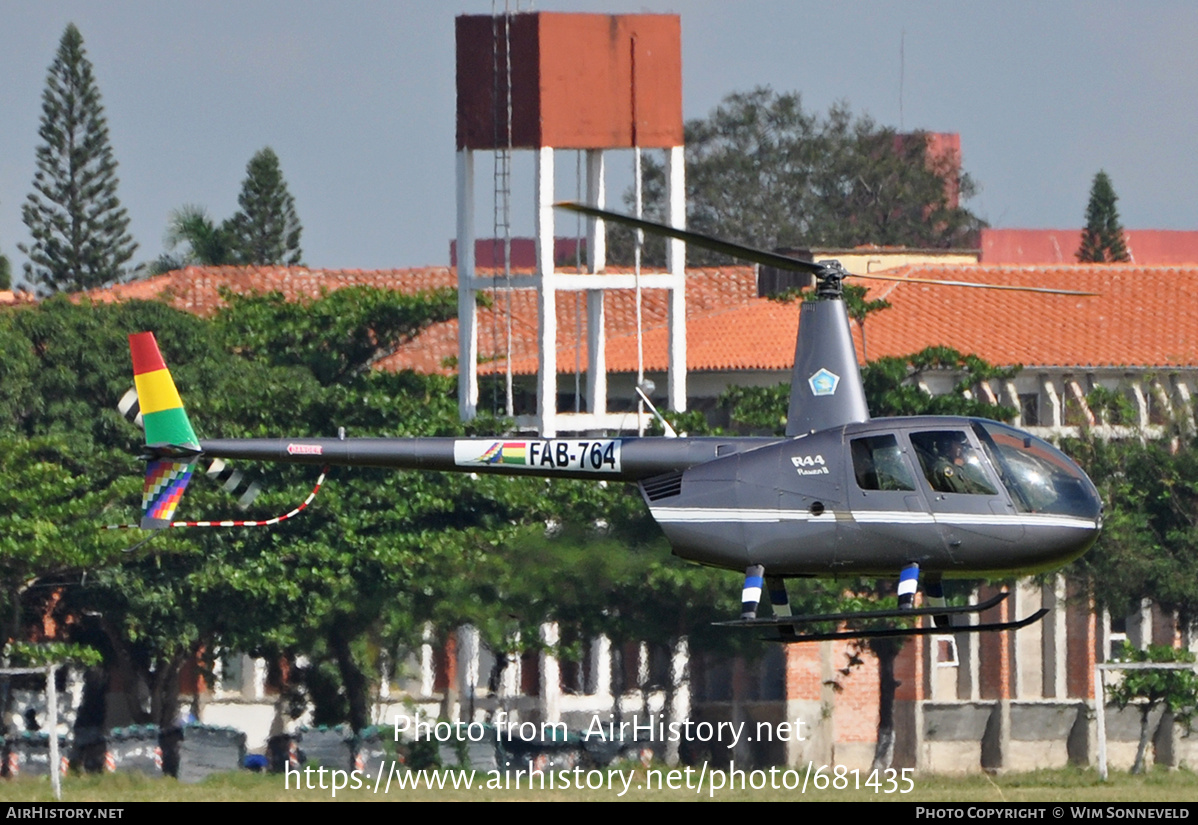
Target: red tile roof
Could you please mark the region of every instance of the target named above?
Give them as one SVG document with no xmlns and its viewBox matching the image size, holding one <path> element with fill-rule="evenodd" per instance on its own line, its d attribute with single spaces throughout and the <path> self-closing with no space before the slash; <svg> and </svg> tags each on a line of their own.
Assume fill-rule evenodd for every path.
<svg viewBox="0 0 1198 825">
<path fill-rule="evenodd" d="M 218 292 L 223 286 L 238 294 L 280 292 L 289 299 L 320 296 L 322 290 L 334 290 L 348 286 L 364 285 L 409 292 L 456 286 L 456 272 L 445 267 L 381 270 L 313 270 L 303 267 L 267 266 L 232 266 L 204 267 L 192 266 L 149 278 L 92 291 L 89 295 L 93 301 L 150 300 L 162 298 L 177 308 L 207 317 L 225 304 Z"/>
<path fill-rule="evenodd" d="M 1093 297 L 1061 296 L 870 281 L 869 297 L 885 297 L 893 307 L 871 315 L 866 323 L 870 358 L 907 354 L 934 345 L 946 345 L 1001 365 L 1080 367 L 1085 366 L 1198 367 L 1198 302 L 1193 298 L 1198 266 L 1079 265 L 1052 266 L 972 266 L 914 265 L 889 272 L 899 277 L 976 281 L 983 283 L 1056 287 L 1099 293 Z M 690 372 L 787 371 L 793 362 L 798 306 L 757 298 L 753 269 L 734 266 L 687 271 L 687 361 Z M 96 301 L 163 296 L 176 306 L 207 316 L 221 303 L 217 289 L 224 284 L 237 292 L 278 290 L 289 296 L 318 295 L 321 291 L 359 283 L 408 291 L 454 285 L 455 275 L 447 267 L 367 272 L 276 267 L 191 268 L 93 293 Z M 457 355 L 457 321 L 453 320 L 433 326 L 381 362 L 386 366 L 448 373 Z M 615 290 L 606 293 L 606 357 L 610 373 L 636 371 L 635 307 L 632 290 Z M 558 293 L 558 372 L 573 373 L 576 356 L 585 371 L 585 295 Z M 537 370 L 535 295 L 527 290 L 512 293 L 513 373 L 532 374 Z M 659 372 L 667 367 L 666 292 L 658 290 L 643 291 L 643 336 L 646 370 Z M 506 345 L 506 299 L 502 293 L 478 313 L 481 371 L 499 372 Z M 859 355 L 862 351 L 859 330 L 853 325 Z"/>
<path fill-rule="evenodd" d="M 31 304 L 36 300 L 32 293 L 24 291 L 14 291 L 4 290 L 0 292 L 0 306 L 9 306 Z"/>
<path fill-rule="evenodd" d="M 1198 366 L 1198 303 L 1193 298 L 1198 266 L 1076 265 L 1057 266 L 912 266 L 895 272 L 910 277 L 966 280 L 992 284 L 1041 286 L 1098 293 L 1092 297 L 1081 297 L 966 289 L 898 283 L 873 293 L 890 300 L 892 307 L 871 317 L 866 323 L 871 357 L 911 352 L 935 344 L 945 344 L 1000 365 L 1049 366 L 1117 366 L 1162 367 Z"/>
<path fill-rule="evenodd" d="M 756 298 L 756 278 L 751 267 L 732 266 L 689 270 L 687 282 L 687 306 L 688 328 L 699 318 L 714 312 L 726 311 Z M 610 372 L 636 371 L 635 341 L 636 317 L 634 290 L 608 290 L 605 296 L 604 305 L 608 343 L 606 350 Z M 407 366 L 424 371 L 444 370 L 447 357 L 457 357 L 457 319 L 432 327 L 381 362 L 382 366 L 397 367 Z M 586 369 L 586 296 L 580 292 L 557 294 L 557 359 L 559 372 L 574 372 L 576 343 L 581 339 L 581 366 Z M 534 375 L 537 370 L 536 297 L 530 289 L 511 293 L 513 373 Z M 501 373 L 507 346 L 507 298 L 501 291 L 492 299 L 490 307 L 480 308 L 477 323 L 481 373 Z M 642 290 L 642 327 L 646 335 L 657 331 L 663 342 L 668 323 L 667 293 L 662 290 Z M 628 334 L 633 338 L 631 361 L 611 359 L 620 357 L 620 351 L 613 348 L 615 339 Z M 659 360 L 664 364 L 667 352 L 662 344 Z M 610 267 L 611 272 L 627 271 Z M 793 356 L 793 333 L 790 346 Z"/>
<path fill-rule="evenodd" d="M 980 262 L 989 265 L 1012 265 L 1072 264 L 1076 262 L 1076 254 L 1080 246 L 1081 228 L 1061 230 L 1045 229 L 982 229 L 980 244 Z M 1142 230 L 1125 230 L 1125 240 L 1132 263 L 1147 265 L 1198 264 L 1198 231 Z"/>
</svg>

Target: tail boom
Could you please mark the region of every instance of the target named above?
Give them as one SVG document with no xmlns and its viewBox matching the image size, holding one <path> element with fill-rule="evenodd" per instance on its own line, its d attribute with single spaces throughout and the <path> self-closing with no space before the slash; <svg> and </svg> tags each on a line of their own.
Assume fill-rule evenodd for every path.
<svg viewBox="0 0 1198 825">
<path fill-rule="evenodd" d="M 219 458 L 301 464 L 376 467 L 398 469 L 550 477 L 634 482 L 667 472 L 682 470 L 736 452 L 741 452 L 777 442 L 776 438 L 730 440 L 714 438 L 643 439 L 629 438 L 545 439 L 515 436 L 502 438 L 417 437 L 413 438 L 293 438 L 204 440 L 199 444 L 203 455 Z"/>
</svg>

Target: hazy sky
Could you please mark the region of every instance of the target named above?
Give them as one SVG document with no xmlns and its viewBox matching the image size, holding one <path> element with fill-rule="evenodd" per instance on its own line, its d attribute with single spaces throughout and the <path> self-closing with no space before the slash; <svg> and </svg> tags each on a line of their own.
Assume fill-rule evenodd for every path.
<svg viewBox="0 0 1198 825">
<path fill-rule="evenodd" d="M 303 223 L 304 261 L 318 267 L 379 268 L 448 263 L 448 241 L 454 233 L 454 16 L 492 13 L 492 2 L 256 2 L 0 0 L 0 247 L 19 273 L 25 257 L 15 247 L 29 239 L 19 213 L 31 186 L 43 83 L 64 28 L 72 20 L 80 29 L 102 93 L 121 181 L 119 196 L 129 211 L 140 262 L 158 256 L 169 211 L 185 204 L 203 205 L 217 221 L 232 215 L 247 161 L 263 145 L 276 149 Z M 822 110 L 839 100 L 889 126 L 961 133 L 964 165 L 981 185 L 981 194 L 966 205 L 997 227 L 1080 227 L 1092 177 L 1102 167 L 1112 177 L 1125 227 L 1198 230 L 1198 4 L 1191 2 L 827 2 L 595 2 L 559 0 L 532 5 L 542 11 L 667 12 L 682 15 L 684 116 L 703 117 L 728 93 L 761 85 L 800 92 L 808 109 Z M 521 159 L 515 167 L 516 232 L 531 231 L 531 163 Z M 479 164 L 479 233 L 490 231 L 490 163 Z M 571 152 L 559 165 L 557 196 L 574 197 L 574 160 Z M 905 53 L 900 124 L 900 42 Z"/>
</svg>

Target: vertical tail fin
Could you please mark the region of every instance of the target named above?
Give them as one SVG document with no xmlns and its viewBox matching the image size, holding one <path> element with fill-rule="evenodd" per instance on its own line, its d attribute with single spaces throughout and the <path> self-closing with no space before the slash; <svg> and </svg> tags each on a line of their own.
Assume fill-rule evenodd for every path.
<svg viewBox="0 0 1198 825">
<path fill-rule="evenodd" d="M 195 458 L 200 450 L 199 442 L 190 423 L 172 378 L 166 367 L 152 332 L 129 335 L 136 390 L 144 423 L 146 445 L 152 457 L 147 465 L 143 493 L 141 527 L 146 528 L 161 528 L 169 526 L 178 503 L 190 479 Z"/>
</svg>

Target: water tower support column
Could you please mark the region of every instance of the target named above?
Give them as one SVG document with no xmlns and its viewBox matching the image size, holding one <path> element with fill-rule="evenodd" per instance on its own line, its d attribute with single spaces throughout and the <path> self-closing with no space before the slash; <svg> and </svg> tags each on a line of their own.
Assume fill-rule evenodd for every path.
<svg viewBox="0 0 1198 825">
<path fill-rule="evenodd" d="M 462 420 L 469 420 L 475 417 L 478 399 L 477 361 L 478 357 L 477 322 L 477 310 L 474 286 L 475 272 L 474 203 L 474 158 L 472 149 L 462 149 L 457 152 L 456 167 L 457 209 L 457 252 L 459 337 L 458 378 L 459 413 Z"/>
<path fill-rule="evenodd" d="M 685 411 L 687 400 L 687 378 L 685 294 L 685 247 L 682 241 L 671 239 L 667 243 L 667 266 L 674 285 L 669 291 L 669 339 L 668 406 L 675 411 Z M 666 150 L 666 174 L 668 191 L 666 219 L 669 225 L 684 229 L 686 225 L 684 146 L 674 146 Z"/>
<path fill-rule="evenodd" d="M 556 281 L 554 257 L 554 151 L 549 146 L 536 149 L 536 229 L 536 265 L 539 363 L 537 397 L 537 412 L 538 428 L 542 437 L 549 438 L 556 435 L 557 372 L 556 355 L 557 326 L 556 321 Z"/>
<path fill-rule="evenodd" d="M 607 384 L 605 350 L 605 319 L 603 290 L 588 290 L 586 299 L 587 305 L 587 333 L 588 355 L 586 399 L 588 412 L 597 415 L 606 415 Z M 604 150 L 588 150 L 586 154 L 587 170 L 587 181 L 586 202 L 598 208 L 605 208 Z M 603 221 L 592 218 L 587 218 L 587 242 L 588 272 L 599 273 L 605 269 L 606 241 L 605 225 Z"/>
</svg>

